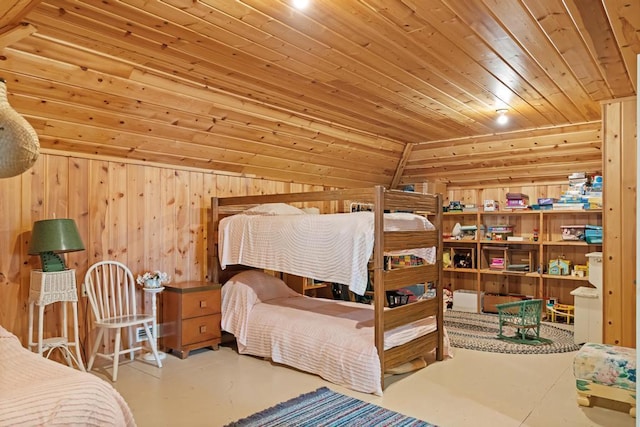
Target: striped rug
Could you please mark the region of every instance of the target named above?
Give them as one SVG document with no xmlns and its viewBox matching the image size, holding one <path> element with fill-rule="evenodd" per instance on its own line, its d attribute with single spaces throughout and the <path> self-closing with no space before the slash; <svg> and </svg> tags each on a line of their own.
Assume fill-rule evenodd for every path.
<svg viewBox="0 0 640 427">
<path fill-rule="evenodd" d="M 286 426 L 307 427 L 328 426 L 334 427 L 345 426 L 353 426 L 372 427 L 377 426 L 402 427 L 407 426 L 434 427 L 434 425 L 417 419 L 403 415 L 357 399 L 334 392 L 325 387 L 312 391 L 245 418 L 228 424 L 227 427 L 255 427 Z"/>
</svg>

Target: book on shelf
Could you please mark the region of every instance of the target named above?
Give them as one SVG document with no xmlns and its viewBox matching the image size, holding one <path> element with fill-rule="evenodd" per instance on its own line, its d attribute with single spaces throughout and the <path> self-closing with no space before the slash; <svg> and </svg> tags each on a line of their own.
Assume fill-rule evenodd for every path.
<svg viewBox="0 0 640 427">
<path fill-rule="evenodd" d="M 584 210 L 584 204 L 582 203 L 554 203 L 553 206 L 553 210 L 572 211 L 580 211 Z"/>
<path fill-rule="evenodd" d="M 531 267 L 527 264 L 510 264 L 507 268 L 508 271 L 523 272 L 529 272 L 530 268 Z"/>
<path fill-rule="evenodd" d="M 507 200 L 528 200 L 529 198 L 529 196 L 525 194 L 521 193 L 516 193 L 508 192 L 506 195 Z"/>
</svg>

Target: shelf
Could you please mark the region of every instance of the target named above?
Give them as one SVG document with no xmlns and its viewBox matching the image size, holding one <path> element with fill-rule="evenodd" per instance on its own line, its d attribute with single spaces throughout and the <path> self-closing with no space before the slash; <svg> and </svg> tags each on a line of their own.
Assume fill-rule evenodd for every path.
<svg viewBox="0 0 640 427">
<path fill-rule="evenodd" d="M 578 281 L 583 281 L 588 282 L 588 277 L 582 277 L 567 275 L 557 275 L 543 274 L 542 277 L 546 279 L 557 279 L 561 280 Z"/>
<path fill-rule="evenodd" d="M 503 270 L 482 269 L 478 271 L 482 274 L 503 275 L 514 276 L 539 278 L 541 275 L 536 272 L 522 272 Z"/>
<path fill-rule="evenodd" d="M 306 284 L 303 289 L 307 290 L 323 288 L 327 287 L 330 284 L 326 282 L 322 282 L 324 283 L 320 283 Z"/>
<path fill-rule="evenodd" d="M 473 268 L 455 268 L 451 267 L 449 268 L 443 268 L 443 271 L 446 272 L 452 272 L 471 273 L 477 273 L 478 271 L 477 269 Z"/>
<path fill-rule="evenodd" d="M 496 211 L 480 212 L 481 215 L 501 215 L 505 216 L 509 215 L 539 215 L 541 211 L 527 210 L 515 210 L 511 211 L 499 210 L 501 211 Z"/>
<path fill-rule="evenodd" d="M 498 240 L 482 240 L 479 242 L 483 244 L 502 245 L 540 245 L 541 243 L 542 242 L 529 240 L 520 241 Z"/>
<path fill-rule="evenodd" d="M 443 215 L 446 216 L 475 216 L 479 213 L 477 212 L 459 212 L 455 211 L 457 212 L 443 212 Z"/>
<path fill-rule="evenodd" d="M 581 246 L 585 247 L 596 246 L 602 246 L 602 243 L 594 243 L 590 244 L 583 241 L 562 240 L 560 241 L 546 241 L 541 243 L 547 246 Z"/>
<path fill-rule="evenodd" d="M 602 214 L 602 210 L 600 209 L 590 209 L 588 210 L 546 210 L 542 211 L 544 216 L 545 215 L 561 215 L 586 214 Z"/>
<path fill-rule="evenodd" d="M 443 239 L 443 243 L 462 243 L 460 244 L 469 243 L 474 243 L 474 244 L 478 242 L 478 240 L 474 239 Z"/>
</svg>

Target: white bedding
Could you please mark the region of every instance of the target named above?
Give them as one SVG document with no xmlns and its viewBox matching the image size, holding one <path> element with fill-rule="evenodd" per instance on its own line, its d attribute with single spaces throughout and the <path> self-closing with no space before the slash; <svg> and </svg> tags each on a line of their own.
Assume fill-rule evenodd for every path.
<svg viewBox="0 0 640 427">
<path fill-rule="evenodd" d="M 134 418 L 127 404 L 118 392 L 108 383 L 88 373 L 81 372 L 47 359 L 22 347 L 17 337 L 0 326 L 0 426 L 73 425 L 96 426 L 135 426 Z"/>
<path fill-rule="evenodd" d="M 355 213 L 315 215 L 253 215 L 239 214 L 223 218 L 219 224 L 219 261 L 222 269 L 231 264 L 241 264 L 258 268 L 280 271 L 315 279 L 348 285 L 350 290 L 359 295 L 363 295 L 366 290 L 368 278 L 367 264 L 373 252 L 374 238 L 374 216 L 372 212 L 353 212 Z M 385 213 L 385 231 L 429 230 L 435 228 L 425 217 L 408 213 Z M 413 254 L 423 258 L 429 263 L 435 263 L 436 252 L 435 248 L 420 248 L 396 252 L 392 254 Z"/>
<path fill-rule="evenodd" d="M 369 305 L 302 296 L 288 288 L 282 281 L 258 271 L 246 271 L 235 276 L 222 287 L 222 329 L 236 336 L 239 353 L 271 358 L 274 361 L 308 372 L 316 374 L 331 382 L 342 385 L 358 391 L 382 395 L 380 368 L 380 363 L 374 342 L 373 307 Z M 435 318 L 428 318 L 410 325 L 400 327 L 385 333 L 385 350 L 436 330 Z"/>
</svg>

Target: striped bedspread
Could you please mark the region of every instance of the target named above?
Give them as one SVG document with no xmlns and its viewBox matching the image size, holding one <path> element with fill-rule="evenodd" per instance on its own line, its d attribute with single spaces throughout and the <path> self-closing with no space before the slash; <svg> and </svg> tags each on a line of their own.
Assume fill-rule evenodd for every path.
<svg viewBox="0 0 640 427">
<path fill-rule="evenodd" d="M 120 394 L 108 383 L 90 374 L 75 370 L 56 362 L 48 360 L 22 347 L 17 337 L 0 326 L 0 426 L 72 425 L 95 426 L 135 426 L 134 418 L 128 406 Z"/>
<path fill-rule="evenodd" d="M 348 285 L 350 290 L 359 295 L 363 295 L 367 287 L 368 277 L 367 264 L 373 252 L 374 238 L 374 216 L 372 212 L 355 212 L 353 213 L 317 215 L 273 215 L 268 216 L 239 214 L 224 218 L 220 221 L 218 238 L 220 263 L 223 270 L 227 265 L 238 264 L 284 272 L 315 279 Z M 427 230 L 435 227 L 423 216 L 406 213 L 385 214 L 385 230 L 390 231 Z M 424 248 L 398 252 L 397 254 L 411 253 L 423 258 L 430 263 L 435 263 L 435 248 Z"/>
<path fill-rule="evenodd" d="M 345 301 L 306 297 L 296 293 L 278 279 L 255 270 L 239 273 L 222 287 L 222 328 L 236 337 L 239 353 L 269 358 L 276 362 L 318 375 L 327 380 L 361 392 L 382 395 L 380 363 L 374 340 L 374 306 Z M 394 347 L 436 330 L 435 318 L 426 318 L 419 321 L 387 331 L 384 338 L 385 349 Z M 445 353 L 449 352 L 446 344 Z"/>
</svg>

